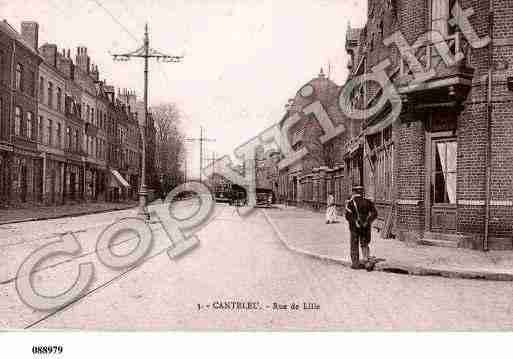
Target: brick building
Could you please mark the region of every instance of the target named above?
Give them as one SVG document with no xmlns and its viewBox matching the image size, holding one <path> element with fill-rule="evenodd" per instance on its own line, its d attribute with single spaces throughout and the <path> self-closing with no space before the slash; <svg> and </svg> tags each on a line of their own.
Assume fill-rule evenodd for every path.
<svg viewBox="0 0 513 359">
<path fill-rule="evenodd" d="M 4 20 L 0 25 L 0 154 L 0 195 L 3 203 L 22 203 L 40 200 L 42 195 L 42 160 L 38 152 L 36 139 L 37 135 L 36 120 L 38 115 L 37 94 L 37 80 L 42 59 L 37 51 L 38 41 L 38 24 L 33 22 L 22 22 L 21 35 Z"/>
<path fill-rule="evenodd" d="M 42 201 L 47 204 L 58 204 L 64 201 L 63 195 L 64 173 L 66 158 L 64 149 L 65 139 L 66 118 L 65 113 L 66 79 L 59 69 L 57 46 L 52 44 L 45 44 L 38 50 L 44 60 L 40 65 L 39 69 L 38 114 L 36 125 L 38 150 L 41 154 L 43 159 L 42 182 L 42 190 L 43 192 Z"/>
<path fill-rule="evenodd" d="M 402 106 L 400 115 L 392 116 L 390 103 L 365 118 L 360 132 L 346 147 L 344 154 L 349 182 L 364 185 L 367 195 L 377 202 L 381 220 L 393 224 L 393 232 L 401 238 L 418 238 L 471 248 L 509 249 L 513 247 L 513 126 L 513 95 L 511 82 L 513 59 L 513 29 L 508 25 L 513 19 L 513 3 L 496 0 L 477 1 L 459 0 L 459 6 L 464 9 L 472 7 L 475 13 L 468 19 L 481 41 L 473 43 L 469 37 L 469 28 L 450 21 L 456 2 L 445 0 L 407 0 L 385 1 L 369 0 L 367 25 L 361 29 L 349 29 L 345 45 L 351 57 L 349 80 L 369 71 L 383 59 L 391 60 L 387 72 L 399 95 Z M 351 93 L 349 103 L 356 108 L 370 110 L 384 95 L 375 82 L 365 82 Z M 433 70 L 432 75 L 415 85 L 415 64 L 409 61 L 396 31 L 412 46 L 414 54 L 425 71 Z M 425 37 L 423 42 L 417 40 L 430 31 L 437 31 Z M 456 61 L 451 62 L 442 56 L 444 52 Z M 481 42 L 487 36 L 491 37 L 489 44 Z"/>
<path fill-rule="evenodd" d="M 302 88 L 290 102 L 280 128 L 295 115 L 301 116 L 286 132 L 295 155 L 307 148 L 308 154 L 292 164 L 283 161 L 279 163 L 278 193 L 281 201 L 319 209 L 325 206 L 326 191 L 334 191 L 338 206 L 342 206 L 353 185 L 363 185 L 367 196 L 376 202 L 380 214 L 375 226 L 402 239 L 421 240 L 439 244 L 477 249 L 513 249 L 513 82 L 513 29 L 508 25 L 513 19 L 513 3 L 497 0 L 390 0 L 384 1 L 368 0 L 367 22 L 363 28 L 348 28 L 346 35 L 349 75 L 346 83 L 341 89 L 321 75 Z M 334 139 L 323 143 L 320 139 L 327 133 L 320 128 L 318 121 L 310 121 L 304 110 L 319 100 L 333 122 L 344 124 L 345 130 Z M 462 11 L 471 7 L 475 13 L 465 23 Z"/>
<path fill-rule="evenodd" d="M 56 45 L 47 43 L 38 48 L 38 23 L 23 21 L 20 34 L 4 20 L 0 25 L 0 200 L 3 205 L 61 204 L 65 202 L 128 199 L 136 199 L 140 178 L 140 135 L 137 122 L 135 93 L 115 94 L 114 87 L 106 85 L 106 80 L 101 81 L 98 67 L 91 63 L 86 47 L 78 47 L 75 60 L 71 58 L 70 50 L 59 52 Z M 147 126 L 146 133 L 151 136 L 155 131 Z M 150 138 L 150 147 L 155 144 Z"/>
<path fill-rule="evenodd" d="M 288 164 L 287 158 L 278 163 L 278 187 L 277 196 L 279 201 L 310 208 L 317 209 L 325 206 L 328 192 L 333 193 L 339 206 L 343 208 L 347 193 L 344 177 L 344 165 L 342 155 L 343 147 L 350 138 L 352 124 L 338 107 L 338 96 L 342 88 L 326 77 L 321 68 L 319 75 L 304 85 L 287 105 L 287 111 L 278 125 L 282 133 L 286 133 L 292 150 L 296 153 L 306 153 L 298 160 Z M 321 117 L 325 118 L 340 130 L 338 135 L 330 139 L 325 139 L 326 129 L 322 128 Z"/>
</svg>

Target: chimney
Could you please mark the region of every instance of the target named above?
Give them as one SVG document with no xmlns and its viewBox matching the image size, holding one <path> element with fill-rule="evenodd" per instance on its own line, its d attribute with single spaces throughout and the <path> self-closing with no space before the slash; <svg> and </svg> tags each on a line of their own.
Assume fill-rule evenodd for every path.
<svg viewBox="0 0 513 359">
<path fill-rule="evenodd" d="M 38 34 L 39 26 L 37 22 L 27 21 L 25 21 L 21 23 L 21 35 L 24 40 L 35 50 L 39 49 L 38 48 Z"/>
<path fill-rule="evenodd" d="M 137 108 L 136 104 L 137 102 L 137 98 L 135 92 L 129 92 L 128 97 L 128 103 L 131 110 L 131 112 L 136 112 L 136 108 Z"/>
<path fill-rule="evenodd" d="M 65 75 L 67 79 L 74 80 L 74 65 L 72 60 L 69 56 L 69 49 L 67 52 L 68 57 L 59 57 L 57 63 L 57 68 Z"/>
<path fill-rule="evenodd" d="M 82 70 L 84 72 L 89 75 L 90 73 L 90 59 L 88 55 L 87 54 L 87 48 L 85 47 L 77 47 L 76 62 L 76 66 Z"/>
<path fill-rule="evenodd" d="M 99 80 L 99 71 L 97 65 L 93 65 L 91 68 L 91 77 L 92 77 L 94 81 L 98 82 Z"/>
<path fill-rule="evenodd" d="M 44 59 L 45 62 L 55 68 L 57 68 L 57 46 L 54 44 L 44 44 L 39 50 L 39 51 Z"/>
</svg>

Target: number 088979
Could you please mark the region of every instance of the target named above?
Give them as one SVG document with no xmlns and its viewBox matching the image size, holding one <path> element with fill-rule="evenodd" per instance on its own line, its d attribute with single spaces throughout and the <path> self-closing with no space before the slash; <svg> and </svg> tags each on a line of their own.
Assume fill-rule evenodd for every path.
<svg viewBox="0 0 513 359">
<path fill-rule="evenodd" d="M 38 345 L 32 347 L 32 353 L 36 355 L 43 354 L 41 355 L 56 354 L 62 354 L 63 352 L 63 347 L 61 346 L 42 346 Z"/>
</svg>

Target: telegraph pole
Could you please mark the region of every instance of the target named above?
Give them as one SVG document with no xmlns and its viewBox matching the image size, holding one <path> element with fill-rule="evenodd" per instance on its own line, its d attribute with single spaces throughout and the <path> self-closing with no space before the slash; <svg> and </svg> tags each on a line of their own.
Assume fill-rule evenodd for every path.
<svg viewBox="0 0 513 359">
<path fill-rule="evenodd" d="M 203 159 L 203 143 L 206 142 L 214 142 L 217 140 L 213 139 L 207 138 L 203 136 L 203 127 L 200 127 L 200 137 L 198 138 L 186 138 L 185 141 L 190 142 L 196 142 L 196 141 L 200 143 L 200 183 L 202 183 L 202 179 Z"/>
<path fill-rule="evenodd" d="M 133 52 L 118 54 L 112 54 L 114 61 L 128 61 L 132 58 L 144 58 L 144 118 L 139 119 L 139 126 L 142 142 L 142 153 L 141 176 L 139 195 L 139 199 L 138 214 L 147 217 L 146 206 L 147 197 L 148 193 L 146 183 L 146 140 L 145 131 L 148 115 L 148 85 L 149 59 L 153 58 L 159 61 L 174 63 L 180 62 L 183 58 L 183 56 L 174 56 L 165 54 L 151 48 L 150 47 L 148 24 L 146 23 L 145 28 L 144 41 L 142 46 Z"/>
<path fill-rule="evenodd" d="M 216 156 L 216 152 L 212 152 L 212 157 L 210 158 L 206 158 L 207 163 L 210 161 L 212 168 L 212 185 L 215 191 L 217 188 L 217 183 L 216 183 L 214 175 L 215 175 L 215 163 L 217 159 Z"/>
</svg>

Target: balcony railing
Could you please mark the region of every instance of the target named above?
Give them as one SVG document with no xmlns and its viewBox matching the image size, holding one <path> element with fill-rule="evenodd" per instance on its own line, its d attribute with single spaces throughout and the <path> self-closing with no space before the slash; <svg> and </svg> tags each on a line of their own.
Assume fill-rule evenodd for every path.
<svg viewBox="0 0 513 359">
<path fill-rule="evenodd" d="M 428 71 L 432 69 L 437 71 L 444 67 L 447 68 L 459 64 L 466 65 L 467 53 L 468 45 L 460 32 L 457 32 L 452 35 L 446 36 L 443 40 L 432 38 L 425 41 L 418 41 L 413 45 L 411 46 L 411 50 L 419 62 L 423 67 L 423 71 Z M 400 62 L 400 77 L 411 75 L 413 75 L 413 71 L 410 69 L 410 65 L 407 59 L 403 57 Z"/>
</svg>

